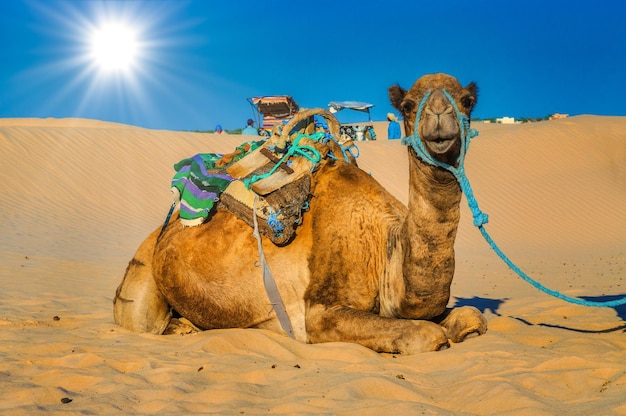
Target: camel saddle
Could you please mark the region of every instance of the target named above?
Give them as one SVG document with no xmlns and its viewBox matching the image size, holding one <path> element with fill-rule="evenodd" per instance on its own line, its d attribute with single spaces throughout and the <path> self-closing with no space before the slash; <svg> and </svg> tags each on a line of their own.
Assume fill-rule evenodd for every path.
<svg viewBox="0 0 626 416">
<path fill-rule="evenodd" d="M 339 124 L 332 114 L 322 109 L 302 110 L 285 126 L 276 126 L 267 142 L 238 161 L 226 168 L 226 172 L 236 179 L 231 182 L 221 195 L 218 209 L 225 209 L 235 214 L 254 228 L 254 215 L 256 215 L 259 232 L 268 238 L 275 244 L 281 246 L 289 243 L 295 236 L 297 227 L 301 222 L 302 212 L 307 209 L 311 195 L 312 173 L 332 155 L 349 147 L 331 140 L 339 132 Z M 328 121 L 330 134 L 315 131 L 314 115 L 322 116 Z"/>
<path fill-rule="evenodd" d="M 197 226 L 209 220 L 216 209 L 231 211 L 253 228 L 256 216 L 259 232 L 278 246 L 288 244 L 295 236 L 303 211 L 307 209 L 311 195 L 312 173 L 329 158 L 342 153 L 348 161 L 355 163 L 352 153 L 348 151 L 354 145 L 350 142 L 338 142 L 335 138 L 339 130 L 339 123 L 328 111 L 321 109 L 300 111 L 286 126 L 276 125 L 269 140 L 242 143 L 232 154 L 199 154 L 175 164 L 176 173 L 172 181 L 172 190 L 175 195 L 175 201 L 180 201 L 180 219 L 183 226 Z M 314 115 L 320 115 L 327 120 L 330 132 L 315 131 Z"/>
</svg>

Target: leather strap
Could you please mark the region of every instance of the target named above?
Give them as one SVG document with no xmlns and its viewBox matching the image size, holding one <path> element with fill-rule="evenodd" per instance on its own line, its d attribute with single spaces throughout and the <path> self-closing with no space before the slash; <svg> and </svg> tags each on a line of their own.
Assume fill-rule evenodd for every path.
<svg viewBox="0 0 626 416">
<path fill-rule="evenodd" d="M 278 318 L 280 324 L 283 329 L 291 338 L 295 339 L 295 337 L 290 319 L 277 287 L 275 280 L 267 263 L 263 252 L 261 236 L 259 232 L 256 211 L 256 203 L 259 196 L 255 195 L 253 206 L 254 236 L 257 240 L 260 259 L 261 264 L 263 268 L 263 280 L 266 292 L 269 298 L 271 304 Z"/>
</svg>

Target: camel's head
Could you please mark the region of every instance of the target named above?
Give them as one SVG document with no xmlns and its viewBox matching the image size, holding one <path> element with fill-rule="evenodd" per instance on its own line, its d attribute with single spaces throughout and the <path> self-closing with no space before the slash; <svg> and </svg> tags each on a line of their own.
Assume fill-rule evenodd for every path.
<svg viewBox="0 0 626 416">
<path fill-rule="evenodd" d="M 477 85 L 472 82 L 465 88 L 453 77 L 442 73 L 425 75 L 418 79 L 408 92 L 396 84 L 389 88 L 389 94 L 392 105 L 399 110 L 404 119 L 405 132 L 407 137 L 412 135 L 415 128 L 426 150 L 432 158 L 449 165 L 457 165 L 462 145 L 462 136 L 464 127 L 453 105 L 448 97 L 452 99 L 461 113 L 469 120 L 471 112 L 477 100 Z M 421 112 L 417 127 L 415 126 L 417 114 L 421 107 Z"/>
</svg>

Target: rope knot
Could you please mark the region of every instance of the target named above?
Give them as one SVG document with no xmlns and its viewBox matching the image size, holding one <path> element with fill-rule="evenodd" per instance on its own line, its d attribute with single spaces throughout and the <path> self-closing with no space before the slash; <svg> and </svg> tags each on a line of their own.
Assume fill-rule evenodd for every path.
<svg viewBox="0 0 626 416">
<path fill-rule="evenodd" d="M 473 222 L 474 226 L 481 228 L 484 224 L 488 223 L 488 214 L 485 213 L 481 211 L 477 212 L 479 213 L 473 213 Z"/>
</svg>

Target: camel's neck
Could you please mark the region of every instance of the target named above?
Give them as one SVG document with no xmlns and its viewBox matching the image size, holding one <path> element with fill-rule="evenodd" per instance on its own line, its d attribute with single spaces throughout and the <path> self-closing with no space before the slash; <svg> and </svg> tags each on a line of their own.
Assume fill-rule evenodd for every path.
<svg viewBox="0 0 626 416">
<path fill-rule="evenodd" d="M 420 161 L 416 156 L 413 149 L 409 148 L 409 192 L 408 213 L 403 230 L 404 251 L 403 272 L 406 285 L 404 302 L 401 308 L 403 315 L 414 313 L 424 316 L 404 316 L 408 318 L 430 318 L 443 312 L 449 299 L 449 292 L 454 272 L 454 244 L 460 216 L 461 189 L 453 174 Z"/>
</svg>

